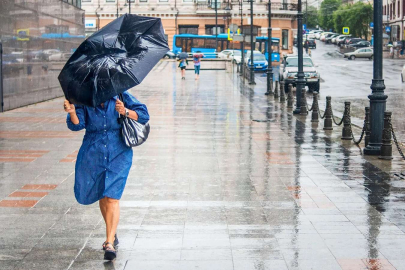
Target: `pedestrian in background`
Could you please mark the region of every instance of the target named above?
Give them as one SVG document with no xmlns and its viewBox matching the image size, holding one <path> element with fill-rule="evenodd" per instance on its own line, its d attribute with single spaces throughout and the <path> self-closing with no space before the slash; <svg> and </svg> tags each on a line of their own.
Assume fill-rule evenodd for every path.
<svg viewBox="0 0 405 270">
<path fill-rule="evenodd" d="M 92 204 L 98 201 L 100 210 L 106 225 L 106 240 L 101 247 L 105 250 L 104 259 L 108 260 L 112 260 L 116 258 L 116 248 L 119 242 L 116 232 L 120 214 L 119 201 L 122 195 L 131 166 L 132 166 L 133 150 L 127 146 L 121 136 L 121 126 L 117 120 L 121 114 L 142 124 L 146 124 L 149 120 L 149 116 L 147 108 L 128 92 L 123 92 L 123 102 L 116 96 L 101 104 L 94 108 L 90 107 L 70 104 L 66 99 L 64 103 L 64 109 L 68 113 L 66 122 L 69 129 L 75 131 L 86 130 L 82 144 L 79 151 L 75 167 L 75 178 L 74 191 L 76 199 L 80 204 L 87 205 Z"/>
<path fill-rule="evenodd" d="M 197 53 L 193 55 L 193 59 L 195 72 L 195 80 L 198 80 L 199 78 L 200 71 L 201 65 L 201 58 L 203 58 L 203 54 L 199 53 Z"/>
<path fill-rule="evenodd" d="M 394 48 L 391 44 L 390 49 L 390 58 L 393 59 L 394 57 Z"/>
<path fill-rule="evenodd" d="M 180 59 L 179 62 L 179 66 L 178 66 L 181 70 L 182 79 L 185 80 L 185 71 L 188 64 L 188 60 L 186 59 Z"/>
</svg>

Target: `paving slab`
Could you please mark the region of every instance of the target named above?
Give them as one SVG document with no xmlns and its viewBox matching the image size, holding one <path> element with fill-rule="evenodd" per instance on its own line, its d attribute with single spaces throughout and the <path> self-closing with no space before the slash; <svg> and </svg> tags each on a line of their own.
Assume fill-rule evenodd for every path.
<svg viewBox="0 0 405 270">
<path fill-rule="evenodd" d="M 151 115 L 151 134 L 147 142 L 134 150 L 133 164 L 121 202 L 121 217 L 118 233 L 121 242 L 116 261 L 108 263 L 104 261 L 101 246 L 104 240 L 105 227 L 97 204 L 82 206 L 75 201 L 73 192 L 75 160 L 84 132 L 70 132 L 67 128 L 60 98 L 0 114 L 0 264 L 0 269 L 143 269 L 175 270 L 206 269 L 212 270 L 289 269 L 403 269 L 405 246 L 405 184 L 393 174 L 404 169 L 404 163 L 396 157 L 393 161 L 381 161 L 372 157 L 364 157 L 357 146 L 340 140 L 340 129 L 324 133 L 321 122 L 315 125 L 310 122 L 310 117 L 294 116 L 285 104 L 265 95 L 265 81 L 258 80 L 255 86 L 244 85 L 232 71 L 204 71 L 197 82 L 190 72 L 183 81 L 173 61 L 161 61 L 141 85 L 131 90 L 138 99 L 147 104 Z"/>
</svg>

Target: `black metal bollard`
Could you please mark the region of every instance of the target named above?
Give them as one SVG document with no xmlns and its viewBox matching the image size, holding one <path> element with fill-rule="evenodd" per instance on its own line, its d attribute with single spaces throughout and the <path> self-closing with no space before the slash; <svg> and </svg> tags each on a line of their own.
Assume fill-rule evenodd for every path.
<svg viewBox="0 0 405 270">
<path fill-rule="evenodd" d="M 307 107 L 306 93 L 306 89 L 305 88 L 301 90 L 301 100 L 300 115 L 306 115 L 308 114 Z"/>
<path fill-rule="evenodd" d="M 370 107 L 365 107 L 365 147 L 367 146 L 370 140 L 370 111 Z"/>
<path fill-rule="evenodd" d="M 283 80 L 280 84 L 280 101 L 281 103 L 285 103 L 286 102 L 285 91 L 285 86 Z M 276 82 L 276 86 L 277 88 L 277 83 L 279 82 Z"/>
<path fill-rule="evenodd" d="M 319 108 L 318 99 L 318 95 L 315 91 L 313 94 L 312 115 L 311 116 L 311 122 L 319 122 Z"/>
<path fill-rule="evenodd" d="M 331 102 L 331 98 L 332 97 L 328 96 L 326 98 L 326 105 L 324 123 L 324 130 L 333 130 L 332 123 L 332 111 Z"/>
<path fill-rule="evenodd" d="M 352 135 L 351 125 L 350 106 L 351 103 L 349 102 L 345 102 L 345 105 L 343 117 L 343 124 L 342 135 L 341 139 L 344 140 L 351 140 L 353 136 Z"/>
<path fill-rule="evenodd" d="M 289 84 L 288 87 L 289 90 L 287 96 L 287 108 L 293 108 L 294 100 L 293 92 L 292 88 L 292 84 Z"/>
<path fill-rule="evenodd" d="M 382 134 L 382 144 L 379 159 L 389 160 L 393 158 L 392 155 L 392 141 L 391 118 L 392 114 L 393 113 L 385 111 L 387 112 L 384 112 L 384 126 Z"/>
<path fill-rule="evenodd" d="M 277 99 L 279 98 L 279 85 L 277 84 L 275 85 L 274 94 L 274 98 Z"/>
</svg>

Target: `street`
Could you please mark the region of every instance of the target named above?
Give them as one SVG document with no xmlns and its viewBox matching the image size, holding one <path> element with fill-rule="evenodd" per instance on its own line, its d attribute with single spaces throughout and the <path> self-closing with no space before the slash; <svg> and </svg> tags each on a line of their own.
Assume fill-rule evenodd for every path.
<svg viewBox="0 0 405 270">
<path fill-rule="evenodd" d="M 312 57 L 320 72 L 322 80 L 320 94 L 320 101 L 321 109 L 325 109 L 325 96 L 332 96 L 332 106 L 333 110 L 342 113 L 344 108 L 343 101 L 351 101 L 352 116 L 355 117 L 354 122 L 361 126 L 364 119 L 364 107 L 369 105 L 369 101 L 367 97 L 371 92 L 370 86 L 372 81 L 373 61 L 366 59 L 357 59 L 353 61 L 345 59 L 340 55 L 336 53 L 337 46 L 328 44 L 327 45 L 320 41 L 317 41 L 317 49 L 312 49 Z M 386 86 L 385 93 L 388 97 L 387 102 L 387 111 L 393 112 L 393 124 L 402 142 L 405 142 L 405 124 L 402 120 L 403 103 L 405 105 L 405 83 L 401 83 L 401 75 L 402 67 L 405 63 L 405 60 L 393 59 L 384 59 L 384 69 L 383 73 L 385 86 Z"/>
<path fill-rule="evenodd" d="M 84 132 L 72 133 L 66 127 L 62 98 L 10 111 L 0 115 L 1 156 L 0 161 L 0 240 L 0 269 L 46 269 L 207 270 L 223 270 L 374 269 L 405 269 L 405 224 L 404 181 L 392 175 L 403 170 L 403 161 L 396 156 L 393 161 L 381 161 L 374 157 L 364 158 L 358 148 L 350 142 L 341 142 L 339 128 L 327 133 L 322 130 L 322 123 L 317 126 L 312 125 L 309 117 L 293 116 L 284 105 L 265 95 L 265 85 L 259 80 L 255 88 L 243 87 L 238 77 L 230 71 L 202 71 L 199 82 L 195 80 L 193 72 L 187 71 L 186 80 L 182 80 L 175 61 L 161 61 L 141 85 L 130 91 L 149 107 L 151 134 L 147 142 L 134 150 L 133 164 L 121 202 L 121 219 L 118 228 L 119 245 L 118 258 L 113 262 L 104 262 L 101 247 L 106 230 L 97 204 L 82 206 L 76 202 L 73 192 L 75 160 Z M 331 76 L 326 74 L 321 91 L 332 93 Z"/>
</svg>

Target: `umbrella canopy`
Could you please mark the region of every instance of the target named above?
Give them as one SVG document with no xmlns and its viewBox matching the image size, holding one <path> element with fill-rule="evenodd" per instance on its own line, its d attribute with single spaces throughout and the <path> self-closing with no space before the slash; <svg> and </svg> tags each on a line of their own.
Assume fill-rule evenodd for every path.
<svg viewBox="0 0 405 270">
<path fill-rule="evenodd" d="M 141 83 L 146 76 L 165 54 L 169 50 L 160 19 L 127 14 L 116 19 L 84 41 L 69 59 L 62 70 L 58 78 L 64 92 L 65 96 L 71 103 L 95 107 L 113 97 Z"/>
<path fill-rule="evenodd" d="M 188 54 L 184 52 L 181 52 L 178 56 L 179 59 L 187 59 L 188 58 Z"/>
</svg>

